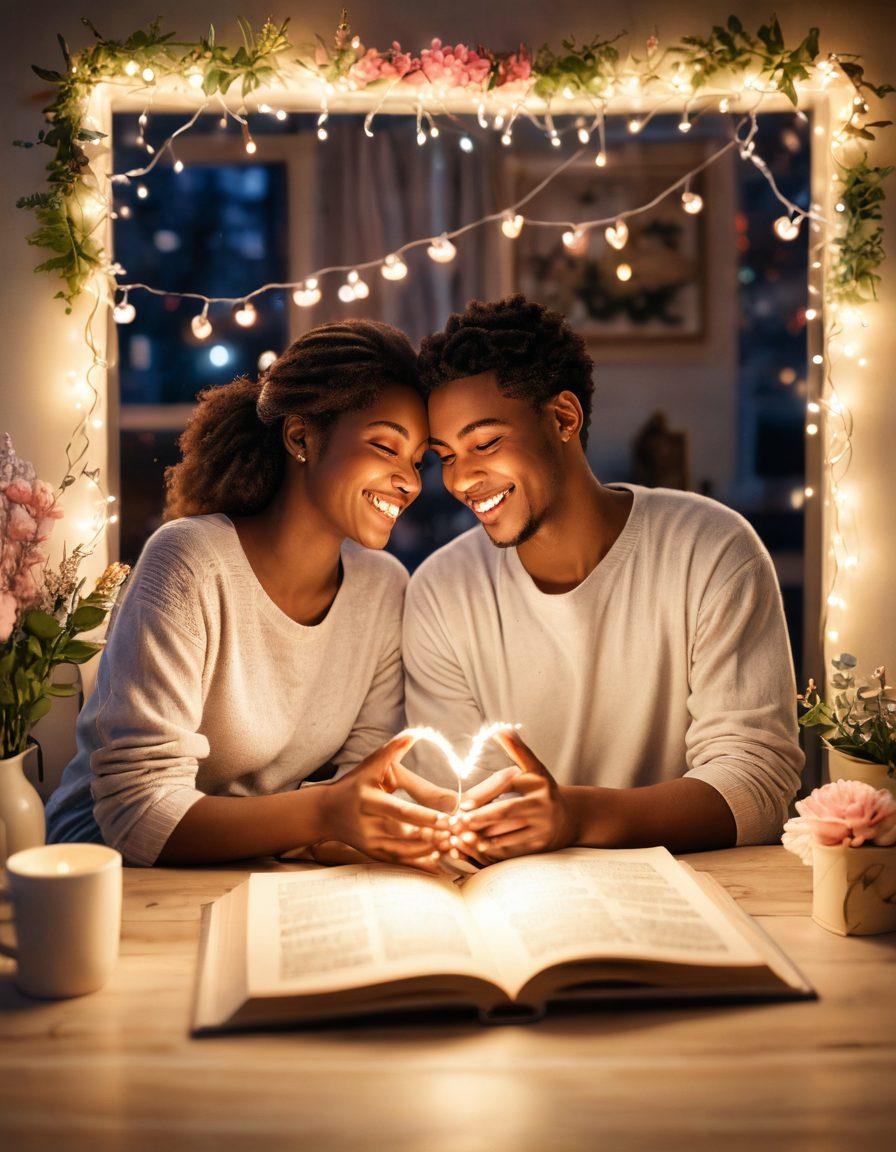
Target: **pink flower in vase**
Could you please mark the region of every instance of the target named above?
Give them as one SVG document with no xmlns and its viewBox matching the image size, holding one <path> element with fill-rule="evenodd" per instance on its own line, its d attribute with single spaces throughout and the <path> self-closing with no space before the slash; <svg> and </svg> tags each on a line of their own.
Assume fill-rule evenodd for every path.
<svg viewBox="0 0 896 1152">
<path fill-rule="evenodd" d="M 27 504 L 32 501 L 34 494 L 31 484 L 24 480 L 13 480 L 4 486 L 0 486 L 0 491 L 9 501 L 20 504 Z"/>
<path fill-rule="evenodd" d="M 18 601 L 10 592 L 0 589 L 0 643 L 4 643 L 10 636 L 15 626 L 18 609 Z"/>
<path fill-rule="evenodd" d="M 10 540 L 20 542 L 34 539 L 38 525 L 24 504 L 16 503 L 10 508 L 7 524 L 7 534 Z"/>
<path fill-rule="evenodd" d="M 828 846 L 842 845 L 857 848 L 866 843 L 888 846 L 896 845 L 896 798 L 886 789 L 876 789 L 864 782 L 852 780 L 838 780 L 815 790 L 805 799 L 796 803 L 798 816 L 788 820 L 784 827 L 783 843 L 786 848 L 800 856 L 804 863 L 811 863 L 813 844 Z"/>
</svg>

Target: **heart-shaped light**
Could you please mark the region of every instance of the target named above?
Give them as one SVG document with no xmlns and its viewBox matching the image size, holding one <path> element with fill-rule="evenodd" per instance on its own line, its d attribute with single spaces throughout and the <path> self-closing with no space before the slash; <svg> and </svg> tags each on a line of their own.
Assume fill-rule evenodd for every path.
<svg viewBox="0 0 896 1152">
<path fill-rule="evenodd" d="M 608 243 L 616 250 L 621 250 L 625 245 L 629 236 L 629 230 L 627 225 L 624 220 L 618 220 L 614 226 L 608 226 L 605 230 L 605 236 Z"/>
<path fill-rule="evenodd" d="M 497 722 L 484 726 L 475 734 L 466 757 L 461 757 L 444 734 L 430 727 L 411 727 L 402 731 L 398 736 L 413 736 L 417 742 L 427 742 L 438 748 L 444 755 L 458 782 L 458 792 L 457 807 L 459 807 L 462 797 L 462 784 L 477 767 L 486 744 L 500 732 L 517 730 L 520 726 L 504 722 Z"/>
</svg>

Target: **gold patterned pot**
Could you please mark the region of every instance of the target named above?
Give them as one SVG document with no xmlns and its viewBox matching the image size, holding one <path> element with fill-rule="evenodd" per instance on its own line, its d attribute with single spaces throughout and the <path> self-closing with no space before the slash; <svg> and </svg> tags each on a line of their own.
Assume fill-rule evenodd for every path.
<svg viewBox="0 0 896 1152">
<path fill-rule="evenodd" d="M 873 935 L 896 931 L 896 846 L 865 845 L 857 848 L 842 845 L 828 846 L 813 844 L 813 893 L 812 918 L 820 926 L 839 935 Z"/>
</svg>

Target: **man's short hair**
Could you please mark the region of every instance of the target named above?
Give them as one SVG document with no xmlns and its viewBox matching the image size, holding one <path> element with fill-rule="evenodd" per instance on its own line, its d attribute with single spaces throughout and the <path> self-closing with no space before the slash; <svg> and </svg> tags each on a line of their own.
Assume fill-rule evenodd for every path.
<svg viewBox="0 0 896 1152">
<path fill-rule="evenodd" d="M 505 396 L 529 400 L 539 412 L 549 399 L 565 389 L 575 394 L 582 407 L 584 418 L 580 436 L 583 446 L 587 444 L 594 386 L 592 377 L 593 363 L 582 337 L 575 333 L 562 314 L 518 294 L 496 301 L 471 300 L 463 312 L 451 314 L 444 329 L 425 338 L 420 346 L 419 367 L 423 390 L 426 395 L 448 382 L 488 372 L 495 373 L 498 388 Z"/>
</svg>

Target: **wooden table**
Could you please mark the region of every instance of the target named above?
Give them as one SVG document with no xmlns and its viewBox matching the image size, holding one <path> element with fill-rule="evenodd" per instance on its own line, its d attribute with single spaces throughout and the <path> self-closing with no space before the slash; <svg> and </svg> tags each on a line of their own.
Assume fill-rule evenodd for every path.
<svg viewBox="0 0 896 1152">
<path fill-rule="evenodd" d="M 840 938 L 817 927 L 809 918 L 811 871 L 778 846 L 704 853 L 686 858 L 697 868 L 710 871 L 795 959 L 818 989 L 819 1002 L 681 1009 L 633 1009 L 549 1018 L 530 1026 L 490 1028 L 454 1021 L 190 1039 L 187 1032 L 200 907 L 244 879 L 249 869 L 126 869 L 122 956 L 114 977 L 101 992 L 74 1001 L 38 1003 L 18 995 L 10 980 L 11 961 L 0 967 L 0 1144 L 6 1152 L 64 1150 L 284 1149 L 395 1152 L 562 1152 L 567 1149 L 629 1150 L 806 1150 L 894 1148 L 896 1137 L 896 937 Z"/>
</svg>

